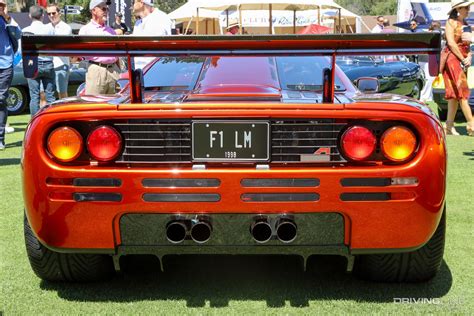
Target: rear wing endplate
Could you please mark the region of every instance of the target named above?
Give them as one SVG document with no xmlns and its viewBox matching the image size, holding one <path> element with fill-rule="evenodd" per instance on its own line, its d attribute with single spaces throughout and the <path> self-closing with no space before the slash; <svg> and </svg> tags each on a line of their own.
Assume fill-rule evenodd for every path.
<svg viewBox="0 0 474 316">
<path fill-rule="evenodd" d="M 32 77 L 37 71 L 37 55 L 78 56 L 105 56 L 128 57 L 131 103 L 141 103 L 141 74 L 133 68 L 133 57 L 152 56 L 257 56 L 324 55 L 332 57 L 332 67 L 327 77 L 330 85 L 327 89 L 326 97 L 327 101 L 334 100 L 335 57 L 342 55 L 409 55 L 426 54 L 430 55 L 430 73 L 437 76 L 439 56 L 441 45 L 441 33 L 381 33 L 377 34 L 342 34 L 320 35 L 251 35 L 227 36 L 163 36 L 157 37 L 125 36 L 53 36 L 23 35 L 22 40 L 23 64 L 26 77 Z"/>
</svg>

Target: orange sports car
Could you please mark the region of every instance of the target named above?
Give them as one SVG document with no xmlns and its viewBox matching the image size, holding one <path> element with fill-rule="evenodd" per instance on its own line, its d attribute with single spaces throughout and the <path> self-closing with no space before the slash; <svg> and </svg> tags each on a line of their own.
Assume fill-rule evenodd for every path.
<svg viewBox="0 0 474 316">
<path fill-rule="evenodd" d="M 159 258 L 171 254 L 277 254 L 300 255 L 305 259 L 314 254 L 340 255 L 347 258 L 347 269 L 366 279 L 391 282 L 426 281 L 436 274 L 442 261 L 445 236 L 446 147 L 443 130 L 437 118 L 426 105 L 410 98 L 376 93 L 378 82 L 373 78 L 361 78 L 356 89 L 334 62 L 337 55 L 435 54 L 439 52 L 440 35 L 424 34 L 313 35 L 287 36 L 237 36 L 232 38 L 219 36 L 131 37 L 68 37 L 24 36 L 22 42 L 27 74 L 34 74 L 38 54 L 84 56 L 124 56 L 128 62 L 129 82 L 117 95 L 70 97 L 48 105 L 33 117 L 26 131 L 21 161 L 25 210 L 25 234 L 27 253 L 34 271 L 41 279 L 53 281 L 93 281 L 111 277 L 120 267 L 120 256 L 136 254 L 152 254 Z M 133 59 L 139 56 L 157 56 L 144 70 L 134 69 Z"/>
</svg>

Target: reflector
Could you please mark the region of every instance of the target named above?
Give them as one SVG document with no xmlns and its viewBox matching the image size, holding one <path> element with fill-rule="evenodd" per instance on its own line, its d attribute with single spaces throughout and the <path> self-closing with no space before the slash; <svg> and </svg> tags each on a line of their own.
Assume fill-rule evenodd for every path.
<svg viewBox="0 0 474 316">
<path fill-rule="evenodd" d="M 51 133 L 48 138 L 47 145 L 48 151 L 57 159 L 64 162 L 68 162 L 73 160 L 77 158 L 80 154 L 82 150 L 83 143 L 81 135 L 74 129 L 70 127 L 65 126 L 54 129 Z"/>
</svg>

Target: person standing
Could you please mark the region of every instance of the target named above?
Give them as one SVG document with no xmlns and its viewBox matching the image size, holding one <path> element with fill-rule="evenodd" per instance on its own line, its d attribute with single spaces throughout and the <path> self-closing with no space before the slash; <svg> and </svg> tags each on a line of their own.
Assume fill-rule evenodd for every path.
<svg viewBox="0 0 474 316">
<path fill-rule="evenodd" d="M 230 22 L 226 29 L 228 31 L 224 34 L 227 35 L 234 35 L 238 34 L 240 29 L 240 25 L 238 21 L 236 20 Z"/>
<path fill-rule="evenodd" d="M 421 32 L 422 30 L 418 28 L 418 22 L 414 19 L 410 21 L 410 32 L 415 33 Z"/>
<path fill-rule="evenodd" d="M 470 92 L 467 81 L 467 69 L 471 64 L 471 56 L 469 43 L 462 40 L 463 27 L 468 25 L 465 20 L 469 14 L 471 1 L 462 0 L 452 0 L 448 19 L 446 23 L 445 30 L 447 45 L 441 53 L 440 70 L 443 75 L 445 86 L 445 98 L 448 102 L 448 110 L 445 131 L 447 135 L 459 135 L 454 126 L 454 121 L 459 104 L 467 122 L 467 128 L 468 135 L 474 135 L 474 121 L 472 113 L 468 103 Z"/>
<path fill-rule="evenodd" d="M 382 33 L 384 28 L 384 18 L 383 16 L 379 16 L 378 15 L 376 24 L 377 23 L 371 31 L 371 33 Z"/>
<path fill-rule="evenodd" d="M 86 89 L 85 87 L 86 94 L 92 95 L 103 94 L 114 94 L 116 91 L 116 83 L 119 77 L 120 70 L 118 66 L 118 57 L 87 57 L 86 59 L 89 63 L 86 75 Z M 116 35 L 115 31 L 110 27 L 106 25 L 107 19 L 108 7 L 105 0 L 91 0 L 89 7 L 92 16 L 91 21 L 80 29 L 79 35 L 98 35 L 107 36 Z"/>
<path fill-rule="evenodd" d="M 53 60 L 55 75 L 56 88 L 60 99 L 68 97 L 68 84 L 70 68 L 70 62 L 69 57 L 64 57 L 54 56 Z M 59 8 L 57 4 L 49 4 L 46 9 L 48 17 L 51 22 L 47 25 L 52 28 L 54 35 L 72 35 L 72 28 L 67 24 L 61 20 L 61 14 Z"/>
<path fill-rule="evenodd" d="M 152 0 L 135 0 L 133 7 L 133 16 L 140 16 L 140 24 L 135 25 L 132 35 L 137 36 L 162 36 L 171 35 L 171 31 L 173 24 L 171 20 L 166 13 L 154 7 Z M 134 59 L 136 69 L 145 67 L 150 61 L 155 59 L 152 57 L 140 57 Z"/>
<path fill-rule="evenodd" d="M 43 85 L 46 100 L 47 104 L 55 101 L 55 76 L 53 58 L 49 56 L 40 56 L 38 59 L 38 75 L 33 79 L 27 78 L 30 97 L 30 112 L 32 116 L 38 112 L 40 107 L 40 85 Z M 32 21 L 31 25 L 27 27 L 23 30 L 23 33 L 31 33 L 37 35 L 53 35 L 53 29 L 42 23 L 44 12 L 40 6 L 35 5 L 29 8 L 29 15 Z"/>
<path fill-rule="evenodd" d="M 7 104 L 6 101 L 8 97 L 8 93 L 13 77 L 13 60 L 15 52 L 15 48 L 18 49 L 16 46 L 21 36 L 21 31 L 19 27 L 12 24 L 12 18 L 9 16 L 7 6 L 6 0 L 0 0 L 0 150 L 5 150 L 5 133 L 8 114 Z"/>
<path fill-rule="evenodd" d="M 128 35 L 130 32 L 130 30 L 126 23 L 122 22 L 122 17 L 123 17 L 122 13 L 118 12 L 115 16 L 115 21 L 113 25 L 113 27 L 116 31 L 116 33 L 118 29 L 122 33 L 117 35 Z"/>
</svg>

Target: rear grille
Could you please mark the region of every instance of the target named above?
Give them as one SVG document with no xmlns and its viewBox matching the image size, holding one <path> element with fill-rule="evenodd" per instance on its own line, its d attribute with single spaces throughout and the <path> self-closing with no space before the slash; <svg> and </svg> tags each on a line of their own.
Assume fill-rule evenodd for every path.
<svg viewBox="0 0 474 316">
<path fill-rule="evenodd" d="M 347 161 L 340 154 L 337 143 L 339 133 L 343 127 L 348 124 L 344 122 L 337 122 L 333 119 L 315 119 L 313 120 L 273 120 L 271 126 L 272 130 L 271 135 L 272 142 L 271 147 L 271 158 L 272 162 L 343 162 Z"/>
<path fill-rule="evenodd" d="M 191 120 L 152 120 L 130 120 L 126 122 L 118 122 L 114 125 L 124 137 L 124 150 L 116 163 L 191 163 Z M 337 122 L 333 119 L 291 120 L 271 120 L 271 162 L 278 163 L 297 163 L 301 162 L 320 163 L 346 162 L 340 154 L 337 144 L 338 134 L 347 123 Z"/>
<path fill-rule="evenodd" d="M 127 122 L 115 123 L 114 126 L 120 131 L 124 138 L 124 151 L 117 161 L 119 163 L 160 163 L 187 162 L 191 162 L 191 121 L 157 120 L 131 120 Z"/>
</svg>

